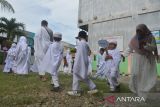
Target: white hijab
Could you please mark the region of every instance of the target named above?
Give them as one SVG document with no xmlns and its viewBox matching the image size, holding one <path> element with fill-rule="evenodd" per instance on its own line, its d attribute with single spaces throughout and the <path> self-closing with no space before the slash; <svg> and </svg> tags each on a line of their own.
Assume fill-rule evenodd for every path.
<svg viewBox="0 0 160 107">
<path fill-rule="evenodd" d="M 11 47 L 8 51 L 8 55 L 15 56 L 16 52 L 16 44 L 14 42 L 11 46 Z"/>
<path fill-rule="evenodd" d="M 25 36 L 21 36 L 17 45 L 17 47 L 20 46 L 22 47 L 22 51 L 25 50 L 26 50 L 27 46 L 28 48 L 27 41 L 27 40 Z"/>
</svg>

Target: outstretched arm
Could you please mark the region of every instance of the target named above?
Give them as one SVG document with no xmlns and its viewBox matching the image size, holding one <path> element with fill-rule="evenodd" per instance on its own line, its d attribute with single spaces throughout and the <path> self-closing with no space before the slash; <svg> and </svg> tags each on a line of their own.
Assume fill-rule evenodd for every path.
<svg viewBox="0 0 160 107">
<path fill-rule="evenodd" d="M 122 55 L 122 56 L 127 57 L 134 51 L 132 49 L 128 47 L 124 52 Z"/>
</svg>

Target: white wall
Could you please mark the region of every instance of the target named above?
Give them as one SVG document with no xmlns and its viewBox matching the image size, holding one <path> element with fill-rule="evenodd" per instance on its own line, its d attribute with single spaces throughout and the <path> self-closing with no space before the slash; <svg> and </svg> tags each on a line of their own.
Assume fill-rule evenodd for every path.
<svg viewBox="0 0 160 107">
<path fill-rule="evenodd" d="M 152 31 L 156 30 L 160 30 L 160 0 L 80 0 L 79 15 L 79 19 L 83 20 L 83 23 L 79 23 L 79 27 L 80 26 L 88 24 L 89 26 L 88 30 L 89 36 L 89 44 L 93 52 L 98 50 L 98 46 L 97 41 L 100 39 L 105 38 L 108 36 L 122 36 L 123 38 L 124 43 L 118 45 L 122 45 L 123 49 L 127 48 L 129 40 L 132 38 L 135 33 L 135 29 L 137 24 L 143 23 L 147 25 Z M 97 19 L 94 19 L 96 15 Z"/>
</svg>

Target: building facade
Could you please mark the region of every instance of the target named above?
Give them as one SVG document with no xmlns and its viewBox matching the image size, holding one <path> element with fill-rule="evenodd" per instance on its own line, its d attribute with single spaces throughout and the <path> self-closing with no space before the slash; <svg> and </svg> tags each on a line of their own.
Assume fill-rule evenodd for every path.
<svg viewBox="0 0 160 107">
<path fill-rule="evenodd" d="M 128 46 L 128 44 L 131 38 L 135 35 L 136 27 L 138 24 L 143 23 L 147 25 L 151 31 L 154 31 L 154 35 L 155 33 L 157 37 L 156 39 L 160 41 L 160 0 L 79 0 L 79 13 L 78 24 L 79 28 L 84 30 L 88 32 L 89 38 L 89 44 L 92 51 L 96 52 L 99 48 L 97 42 L 98 40 L 103 39 L 116 39 L 118 42 L 118 48 L 122 51 L 124 51 Z M 158 45 L 160 52 L 160 42 Z"/>
</svg>

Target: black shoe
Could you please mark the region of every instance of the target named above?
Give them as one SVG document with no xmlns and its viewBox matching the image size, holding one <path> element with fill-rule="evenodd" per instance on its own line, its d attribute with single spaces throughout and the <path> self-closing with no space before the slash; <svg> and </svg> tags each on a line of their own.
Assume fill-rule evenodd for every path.
<svg viewBox="0 0 160 107">
<path fill-rule="evenodd" d="M 107 85 L 110 86 L 110 84 L 107 80 Z"/>
<path fill-rule="evenodd" d="M 60 90 L 61 92 L 60 87 L 54 87 L 50 90 L 56 92 L 60 92 Z"/>
<path fill-rule="evenodd" d="M 120 89 L 120 85 L 119 85 L 117 86 L 116 87 L 116 91 L 118 91 L 119 93 Z"/>
</svg>

